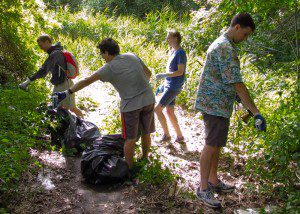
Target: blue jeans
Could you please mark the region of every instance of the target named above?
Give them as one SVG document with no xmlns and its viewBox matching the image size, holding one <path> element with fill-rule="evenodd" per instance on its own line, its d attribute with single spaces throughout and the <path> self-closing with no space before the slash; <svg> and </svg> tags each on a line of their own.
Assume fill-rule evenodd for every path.
<svg viewBox="0 0 300 214">
<path fill-rule="evenodd" d="M 167 88 L 166 90 L 166 87 L 163 95 L 164 96 L 162 96 L 160 101 L 158 102 L 163 106 L 169 106 L 173 107 L 175 104 L 175 99 L 180 92 L 181 92 L 182 88 L 175 89 Z"/>
</svg>

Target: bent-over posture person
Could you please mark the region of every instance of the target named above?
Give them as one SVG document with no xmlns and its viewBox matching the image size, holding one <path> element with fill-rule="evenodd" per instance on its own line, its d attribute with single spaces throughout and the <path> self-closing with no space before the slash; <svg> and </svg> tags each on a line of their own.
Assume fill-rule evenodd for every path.
<svg viewBox="0 0 300 214">
<path fill-rule="evenodd" d="M 63 49 L 59 42 L 52 45 L 52 40 L 50 36 L 45 34 L 38 37 L 37 42 L 40 48 L 49 55 L 45 62 L 44 62 L 42 66 L 35 74 L 19 85 L 20 88 L 24 90 L 28 87 L 29 84 L 37 79 L 46 77 L 49 72 L 52 74 L 50 81 L 54 86 L 53 93 L 65 90 L 69 88 L 74 84 L 72 80 L 68 79 L 64 71 L 67 69 L 67 63 L 64 55 L 62 51 Z M 72 95 L 60 103 L 58 106 L 63 108 L 68 109 L 73 112 L 79 117 L 83 117 L 82 111 L 76 107 L 75 100 L 75 95 Z"/>
<path fill-rule="evenodd" d="M 122 132 L 125 139 L 124 151 L 125 159 L 130 169 L 132 169 L 135 146 L 139 133 L 141 134 L 143 158 L 147 158 L 150 149 L 151 141 L 150 134 L 155 131 L 154 116 L 154 109 L 155 97 L 149 82 L 151 74 L 150 70 L 146 66 L 141 59 L 132 53 L 128 53 L 120 54 L 120 49 L 118 43 L 110 37 L 102 40 L 98 47 L 100 50 L 102 58 L 106 61 L 106 64 L 93 74 L 85 79 L 80 81 L 66 91 L 57 93 L 59 101 L 67 97 L 84 88 L 98 80 L 105 82 L 110 82 L 118 92 L 121 98 L 120 108 L 122 120 Z"/>
<path fill-rule="evenodd" d="M 197 197 L 203 201 L 207 205 L 211 207 L 220 207 L 221 203 L 213 196 L 213 191 L 225 192 L 225 193 L 233 191 L 236 187 L 226 184 L 220 180 L 217 174 L 220 151 L 222 147 L 226 146 L 230 120 L 236 95 L 239 96 L 244 106 L 253 113 L 256 123 L 259 119 L 261 123 L 255 126 L 261 131 L 266 131 L 266 121 L 257 108 L 251 99 L 248 91 L 243 82 L 240 70 L 240 64 L 235 44 L 244 41 L 255 29 L 255 25 L 251 16 L 247 13 L 240 13 L 232 18 L 229 28 L 226 33 L 222 35 L 213 42 L 208 49 L 204 66 L 199 85 L 195 107 L 202 112 L 205 129 L 205 145 L 201 153 L 200 166 L 201 181 L 196 193 Z"/>
</svg>

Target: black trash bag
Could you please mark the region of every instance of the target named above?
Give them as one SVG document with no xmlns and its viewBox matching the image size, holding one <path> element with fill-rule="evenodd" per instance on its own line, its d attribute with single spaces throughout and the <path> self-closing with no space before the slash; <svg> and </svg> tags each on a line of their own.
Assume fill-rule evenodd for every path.
<svg viewBox="0 0 300 214">
<path fill-rule="evenodd" d="M 124 159 L 124 151 L 123 149 L 125 140 L 118 134 L 113 135 L 106 135 L 101 138 L 97 139 L 93 146 L 85 150 L 82 155 L 81 164 L 81 172 L 86 182 L 93 184 L 107 184 L 123 182 L 127 178 L 128 174 L 128 166 Z"/>
<path fill-rule="evenodd" d="M 65 133 L 69 126 L 70 122 L 70 115 L 68 111 L 64 109 L 48 109 L 46 112 L 46 117 L 49 118 L 53 125 L 49 125 L 48 128 L 51 138 L 51 144 L 54 145 L 61 147 L 65 137 L 64 133 Z"/>
<path fill-rule="evenodd" d="M 64 138 L 63 143 L 66 147 L 67 149 L 76 148 L 77 150 L 81 152 L 82 151 L 87 147 L 95 143 L 95 140 L 101 137 L 98 127 L 94 124 L 88 121 L 86 121 L 72 114 L 70 116 L 69 125 L 64 134 Z"/>
<path fill-rule="evenodd" d="M 52 144 L 61 146 L 64 145 L 66 149 L 70 149 L 75 148 L 79 152 L 83 151 L 87 147 L 92 145 L 101 135 L 97 126 L 94 124 L 77 117 L 75 115 L 64 109 L 59 108 L 57 109 L 51 109 L 47 111 L 47 115 L 49 115 L 52 121 L 57 123 L 57 126 L 54 128 L 50 128 L 51 140 Z"/>
</svg>

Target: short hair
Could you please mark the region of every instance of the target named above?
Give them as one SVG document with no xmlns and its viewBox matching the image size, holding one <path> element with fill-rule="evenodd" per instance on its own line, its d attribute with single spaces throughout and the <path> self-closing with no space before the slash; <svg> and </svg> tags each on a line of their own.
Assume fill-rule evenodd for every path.
<svg viewBox="0 0 300 214">
<path fill-rule="evenodd" d="M 239 13 L 232 18 L 230 26 L 233 27 L 238 24 L 242 27 L 250 27 L 254 32 L 255 28 L 255 24 L 250 14 L 248 13 Z"/>
<path fill-rule="evenodd" d="M 111 38 L 104 38 L 99 44 L 97 47 L 100 49 L 101 53 L 105 53 L 105 51 L 107 51 L 109 55 L 118 55 L 120 52 L 120 48 L 117 42 Z"/>
<path fill-rule="evenodd" d="M 172 35 L 172 37 L 176 37 L 178 42 L 178 44 L 180 44 L 182 39 L 181 34 L 180 35 L 179 31 L 175 30 L 170 30 L 169 29 L 168 34 Z"/>
<path fill-rule="evenodd" d="M 39 41 L 44 42 L 49 41 L 49 43 L 52 43 L 52 39 L 49 35 L 45 34 L 42 35 L 37 38 L 37 42 L 41 42 Z"/>
</svg>

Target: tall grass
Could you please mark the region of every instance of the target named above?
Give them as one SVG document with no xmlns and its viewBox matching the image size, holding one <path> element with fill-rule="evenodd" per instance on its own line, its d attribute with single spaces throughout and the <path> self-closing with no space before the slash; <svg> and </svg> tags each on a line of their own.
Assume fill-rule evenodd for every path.
<svg viewBox="0 0 300 214">
<path fill-rule="evenodd" d="M 79 62 L 81 70 L 88 70 L 93 71 L 99 68 L 104 63 L 100 59 L 99 53 L 96 47 L 103 37 L 111 37 L 118 41 L 122 52 L 132 52 L 138 55 L 154 73 L 164 72 L 168 56 L 168 47 L 165 40 L 168 29 L 173 28 L 180 30 L 184 29 L 189 24 L 189 19 L 188 15 L 184 15 L 180 23 L 176 18 L 176 13 L 170 11 L 166 9 L 160 12 L 152 12 L 147 15 L 143 21 L 129 16 L 107 17 L 107 15 L 98 13 L 93 15 L 84 10 L 76 13 L 71 13 L 61 8 L 57 13 L 50 13 L 59 24 L 54 27 L 49 33 L 53 35 L 56 41 L 60 41 L 65 48 L 73 53 L 77 58 Z"/>
</svg>

